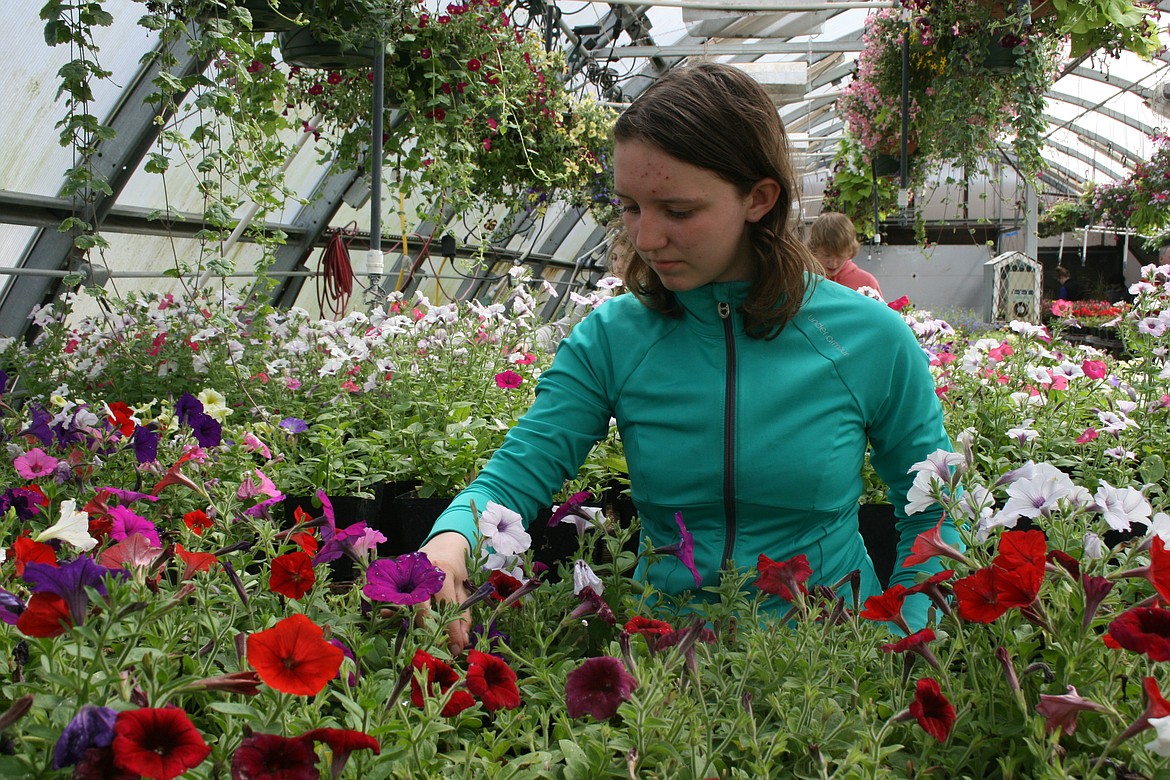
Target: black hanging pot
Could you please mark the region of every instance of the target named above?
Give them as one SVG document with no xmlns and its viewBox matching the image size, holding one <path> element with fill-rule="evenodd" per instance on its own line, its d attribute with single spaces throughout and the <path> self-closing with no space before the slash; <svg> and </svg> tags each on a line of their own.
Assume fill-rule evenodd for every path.
<svg viewBox="0 0 1170 780">
<path fill-rule="evenodd" d="M 341 42 L 319 38 L 310 27 L 300 27 L 290 31 L 280 32 L 278 41 L 284 62 L 290 65 L 310 69 L 341 70 L 357 68 L 373 67 L 376 55 L 376 43 L 372 41 L 363 42 L 356 47 L 343 46 Z"/>
<path fill-rule="evenodd" d="M 252 28 L 254 32 L 276 32 L 293 30 L 299 27 L 294 20 L 298 14 L 304 10 L 305 4 L 303 0 L 282 0 L 271 3 L 267 0 L 237 0 L 236 5 L 241 8 L 247 8 L 252 18 Z M 274 4 L 278 6 L 279 10 L 272 8 Z"/>
<path fill-rule="evenodd" d="M 1019 71 L 1021 56 L 1018 52 L 1015 40 L 1009 39 L 993 39 L 988 44 L 983 63 L 983 67 L 994 75 L 1007 75 Z"/>
</svg>

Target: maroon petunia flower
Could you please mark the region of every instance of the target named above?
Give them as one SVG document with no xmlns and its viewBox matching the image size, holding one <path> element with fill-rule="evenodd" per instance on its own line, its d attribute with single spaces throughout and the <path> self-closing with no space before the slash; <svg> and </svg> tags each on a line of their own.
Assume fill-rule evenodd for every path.
<svg viewBox="0 0 1170 780">
<path fill-rule="evenodd" d="M 942 693 L 937 681 L 931 678 L 921 678 L 917 683 L 914 701 L 909 705 L 909 712 L 927 732 L 941 742 L 945 742 L 953 726 L 956 716 L 954 707 Z"/>
<path fill-rule="evenodd" d="M 231 780 L 269 780 L 276 778 L 283 780 L 320 780 L 320 773 L 317 768 L 317 757 L 309 743 L 299 738 L 288 738 L 272 734 L 254 733 L 244 739 L 232 757 L 231 770 Z"/>
<path fill-rule="evenodd" d="M 467 687 L 483 704 L 490 713 L 500 709 L 514 709 L 520 705 L 521 700 L 517 684 L 517 675 L 504 660 L 496 656 L 473 649 L 469 651 L 466 678 Z"/>
<path fill-rule="evenodd" d="M 606 720 L 613 717 L 621 703 L 628 700 L 631 694 L 638 686 L 636 679 L 627 672 L 621 660 L 607 656 L 589 658 L 566 676 L 566 693 L 567 711 L 574 719 L 589 714 L 598 720 Z"/>
<path fill-rule="evenodd" d="M 1101 705 L 1079 696 L 1074 686 L 1068 685 L 1066 694 L 1058 695 L 1041 694 L 1035 711 L 1046 719 L 1046 733 L 1061 729 L 1068 735 L 1072 735 L 1076 727 L 1078 714 L 1083 711 L 1092 711 L 1103 712 L 1108 710 Z"/>
<path fill-rule="evenodd" d="M 887 653 L 896 653 L 913 652 L 921 656 L 932 666 L 937 669 L 942 667 L 927 644 L 937 638 L 935 633 L 931 628 L 926 628 L 907 636 L 895 642 L 882 645 L 882 650 Z"/>
<path fill-rule="evenodd" d="M 115 764 L 121 769 L 159 780 L 170 780 L 197 766 L 207 757 L 211 750 L 183 710 L 175 707 L 145 708 L 121 712 L 116 716 L 113 746 Z"/>
<path fill-rule="evenodd" d="M 350 754 L 356 750 L 370 750 L 375 754 L 380 754 L 380 744 L 376 739 L 363 732 L 353 730 L 333 728 L 316 728 L 301 735 L 300 740 L 310 742 L 324 742 L 329 748 L 332 754 L 331 767 L 331 776 L 336 780 L 340 777 L 349 758 Z"/>
<path fill-rule="evenodd" d="M 1110 623 L 1107 632 L 1120 647 L 1136 652 L 1145 654 L 1153 661 L 1170 661 L 1170 611 L 1159 607 L 1134 607 L 1122 613 Z"/>
</svg>

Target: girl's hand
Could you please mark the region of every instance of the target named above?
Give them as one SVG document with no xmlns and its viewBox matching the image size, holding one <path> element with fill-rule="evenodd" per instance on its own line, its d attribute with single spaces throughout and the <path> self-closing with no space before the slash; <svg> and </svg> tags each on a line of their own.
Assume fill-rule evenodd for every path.
<svg viewBox="0 0 1170 780">
<path fill-rule="evenodd" d="M 446 575 L 442 588 L 431 598 L 436 605 L 443 603 L 460 604 L 470 596 L 466 586 L 468 575 L 466 562 L 471 546 L 462 534 L 455 532 L 445 532 L 437 535 L 421 547 L 419 551 L 425 553 L 432 564 L 443 570 Z M 448 636 L 448 649 L 452 657 L 460 655 L 469 643 L 470 613 L 465 611 L 459 617 L 447 624 L 446 629 Z"/>
</svg>

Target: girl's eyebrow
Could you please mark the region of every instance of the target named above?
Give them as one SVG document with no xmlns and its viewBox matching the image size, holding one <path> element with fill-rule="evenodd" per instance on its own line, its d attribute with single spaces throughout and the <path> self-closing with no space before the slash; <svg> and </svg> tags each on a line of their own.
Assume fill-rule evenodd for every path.
<svg viewBox="0 0 1170 780">
<path fill-rule="evenodd" d="M 649 198 L 645 202 L 660 204 L 694 205 L 702 202 L 702 197 L 696 197 L 688 198 L 686 197 L 666 197 L 662 198 Z M 619 191 L 615 190 L 614 193 L 617 197 L 632 201 L 637 200 Z"/>
</svg>

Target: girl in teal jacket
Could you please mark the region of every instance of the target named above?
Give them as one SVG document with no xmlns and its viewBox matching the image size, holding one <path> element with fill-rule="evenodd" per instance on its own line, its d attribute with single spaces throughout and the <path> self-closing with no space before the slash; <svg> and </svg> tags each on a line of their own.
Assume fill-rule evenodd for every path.
<svg viewBox="0 0 1170 780">
<path fill-rule="evenodd" d="M 881 303 L 813 275 L 814 261 L 788 225 L 795 189 L 784 131 L 770 99 L 752 79 L 731 66 L 707 63 L 670 72 L 654 83 L 619 119 L 615 129 L 615 190 L 622 203 L 624 225 L 635 251 L 624 276 L 631 294 L 609 300 L 575 327 L 538 383 L 535 401 L 481 473 L 438 520 L 422 550 L 448 574 L 440 599 L 459 602 L 465 595 L 465 556 L 477 533 L 469 506 L 496 502 L 531 518 L 578 469 L 613 417 L 618 422 L 643 535 L 662 545 L 678 538 L 674 515 L 680 511 L 695 540 L 695 562 L 705 586 L 715 585 L 726 566 L 753 567 L 762 553 L 779 562 L 804 553 L 814 571 L 810 583 L 831 584 L 860 568 L 864 597 L 881 591 L 858 529 L 857 512 L 867 445 L 876 471 L 887 482 L 898 519 L 900 562 L 918 534 L 939 523 L 938 509 L 907 517 L 904 508 L 913 477 L 908 469 L 937 449 L 950 449 L 926 356 L 900 316 Z M 637 572 L 667 594 L 696 590 L 692 575 L 674 558 L 668 557 Z M 937 561 L 910 567 L 896 566 L 890 584 L 912 585 L 917 573 L 938 571 Z M 453 652 L 466 645 L 466 623 L 460 620 L 448 627 Z M 907 616 L 912 627 L 925 621 L 925 602 L 910 603 Z M 953 527 L 943 537 L 958 542 Z"/>
</svg>

